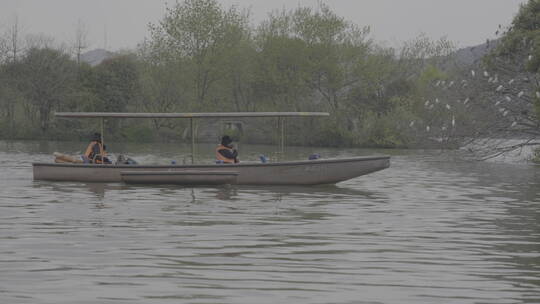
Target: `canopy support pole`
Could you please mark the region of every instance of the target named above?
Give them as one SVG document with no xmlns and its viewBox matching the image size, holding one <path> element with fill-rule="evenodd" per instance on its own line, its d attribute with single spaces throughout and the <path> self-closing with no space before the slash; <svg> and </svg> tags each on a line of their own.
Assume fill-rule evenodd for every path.
<svg viewBox="0 0 540 304">
<path fill-rule="evenodd" d="M 282 117 L 281 120 L 281 155 L 285 154 L 285 117 Z"/>
<path fill-rule="evenodd" d="M 105 118 L 101 118 L 101 134 L 100 132 L 101 138 L 101 144 L 103 148 L 104 152 L 105 150 L 104 133 L 104 122 Z M 105 164 L 104 155 L 101 155 L 101 164 L 103 165 Z"/>
<path fill-rule="evenodd" d="M 195 144 L 195 136 L 194 123 L 194 119 L 192 118 L 190 118 L 191 139 L 191 163 L 194 164 Z"/>
<path fill-rule="evenodd" d="M 105 118 L 101 118 L 101 142 L 103 146 L 105 145 L 104 138 L 104 122 Z"/>
<path fill-rule="evenodd" d="M 285 150 L 285 118 L 283 117 L 279 117 L 280 138 L 280 152 L 282 157 L 283 157 Z"/>
</svg>

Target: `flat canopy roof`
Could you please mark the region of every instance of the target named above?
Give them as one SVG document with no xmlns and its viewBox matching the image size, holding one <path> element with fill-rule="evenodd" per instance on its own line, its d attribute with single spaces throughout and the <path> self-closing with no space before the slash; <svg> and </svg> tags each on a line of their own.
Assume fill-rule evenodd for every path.
<svg viewBox="0 0 540 304">
<path fill-rule="evenodd" d="M 321 112 L 239 112 L 217 113 L 125 113 L 103 112 L 57 112 L 54 116 L 65 118 L 230 118 L 253 117 L 306 117 L 329 116 L 329 113 Z"/>
</svg>

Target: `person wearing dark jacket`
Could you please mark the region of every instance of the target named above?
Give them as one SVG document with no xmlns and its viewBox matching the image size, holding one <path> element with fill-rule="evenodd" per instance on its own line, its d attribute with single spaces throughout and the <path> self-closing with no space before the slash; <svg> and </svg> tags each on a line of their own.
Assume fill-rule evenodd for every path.
<svg viewBox="0 0 540 304">
<path fill-rule="evenodd" d="M 85 160 L 91 163 L 101 164 L 105 163 L 106 164 L 111 164 L 111 161 L 107 157 L 107 153 L 105 149 L 105 145 L 102 144 L 101 137 L 101 133 L 93 133 L 92 139 L 85 152 L 84 155 Z"/>
<path fill-rule="evenodd" d="M 216 152 L 216 156 L 217 160 L 227 164 L 230 164 L 239 163 L 238 156 L 238 151 L 236 150 L 232 144 L 232 139 L 228 136 L 226 135 L 222 137 L 221 144 L 217 147 Z"/>
</svg>

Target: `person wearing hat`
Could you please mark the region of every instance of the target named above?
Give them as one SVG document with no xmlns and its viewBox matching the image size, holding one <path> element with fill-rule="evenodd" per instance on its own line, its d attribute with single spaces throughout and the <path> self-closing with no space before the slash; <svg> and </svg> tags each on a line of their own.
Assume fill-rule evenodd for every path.
<svg viewBox="0 0 540 304">
<path fill-rule="evenodd" d="M 217 147 L 216 152 L 216 157 L 219 162 L 222 162 L 228 164 L 232 164 L 237 163 L 239 162 L 238 157 L 238 152 L 234 147 L 232 144 L 232 140 L 229 136 L 225 135 L 226 136 L 223 136 L 221 140 L 221 144 Z"/>
<path fill-rule="evenodd" d="M 102 143 L 101 133 L 94 133 L 92 137 L 91 141 L 86 150 L 83 156 L 85 160 L 90 163 L 103 164 L 103 163 L 107 164 L 111 164 L 111 161 L 106 157 L 107 153 L 105 147 Z"/>
</svg>

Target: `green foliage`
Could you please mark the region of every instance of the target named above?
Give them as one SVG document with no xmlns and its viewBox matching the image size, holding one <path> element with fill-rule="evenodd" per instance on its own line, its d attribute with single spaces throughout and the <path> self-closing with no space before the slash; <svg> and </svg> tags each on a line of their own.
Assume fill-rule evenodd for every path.
<svg viewBox="0 0 540 304">
<path fill-rule="evenodd" d="M 178 3 L 173 7 L 167 9 L 167 13 L 163 20 L 157 25 L 150 25 L 152 39 L 149 43 L 151 49 L 157 50 L 156 54 L 164 54 L 176 61 L 184 61 L 189 70 L 190 80 L 194 88 L 194 100 L 193 109 L 200 112 L 212 103 L 213 107 L 221 96 L 217 95 L 214 89 L 222 79 L 226 76 L 227 58 L 232 55 L 230 50 L 238 47 L 249 34 L 247 16 L 239 12 L 233 7 L 228 10 L 223 10 L 216 0 L 187 0 Z"/>
<path fill-rule="evenodd" d="M 441 80 L 446 80 L 449 78 L 448 75 L 436 66 L 429 64 L 424 69 L 421 73 L 417 80 L 417 84 L 419 89 L 422 90 L 426 90 L 434 81 Z"/>
<path fill-rule="evenodd" d="M 536 148 L 538 149 L 535 149 L 533 154 L 532 161 L 533 162 L 537 164 L 540 164 L 540 148 Z"/>
<path fill-rule="evenodd" d="M 85 64 L 79 65 L 62 51 L 45 48 L 29 50 L 18 62 L 1 64 L 0 77 L 0 121 L 3 137 L 59 136 L 63 138 L 87 138 L 98 126 L 96 121 L 55 120 L 51 115 L 54 111 L 161 112 L 294 111 L 323 111 L 332 113 L 328 119 L 303 119 L 287 122 L 288 144 L 306 144 L 311 145 L 404 147 L 421 141 L 417 138 L 427 135 L 409 126 L 409 122 L 448 119 L 443 112 L 427 117 L 422 99 L 431 93 L 432 81 L 449 77 L 440 68 L 440 62 L 452 47 L 444 40 L 434 42 L 422 37 L 404 46 L 403 51 L 378 46 L 369 39 L 369 28 L 361 28 L 339 16 L 323 3 L 316 9 L 303 7 L 290 11 L 274 12 L 257 27 L 250 26 L 247 12 L 221 6 L 217 0 L 183 0 L 169 7 L 161 21 L 149 26 L 150 38 L 142 42 L 136 53 L 117 56 L 94 67 Z M 114 120 L 107 123 L 109 137 L 115 140 L 146 141 L 177 139 L 182 133 L 187 140 L 189 127 L 185 121 L 155 119 L 143 122 Z M 261 120 L 249 125 L 265 134 L 275 134 L 276 126 Z M 275 135 L 270 135 L 256 141 L 275 142 Z M 231 129 L 230 135 L 249 137 Z"/>
<path fill-rule="evenodd" d="M 396 106 L 396 107 L 384 115 L 382 116 L 373 115 L 372 113 L 366 113 L 365 117 L 362 121 L 362 136 L 360 140 L 357 144 L 363 146 L 393 148 L 405 148 L 410 146 L 415 143 L 415 135 L 412 129 L 408 125 L 410 121 L 417 119 L 413 113 L 404 106 Z"/>
<path fill-rule="evenodd" d="M 292 110 L 290 107 L 296 104 L 301 103 L 301 99 L 309 93 L 306 87 L 306 72 L 307 58 L 305 55 L 305 44 L 299 39 L 284 37 L 268 37 L 264 42 L 255 62 L 256 66 L 253 83 L 255 98 L 265 104 L 268 104 L 275 108 L 287 109 Z"/>
<path fill-rule="evenodd" d="M 317 126 L 310 135 L 303 143 L 308 145 L 321 146 L 329 146 L 333 147 L 348 146 L 354 146 L 355 142 L 355 136 L 354 132 L 345 128 L 339 123 L 334 119 L 329 119 L 318 122 Z M 297 130 L 301 133 L 303 130 Z"/>
<path fill-rule="evenodd" d="M 499 46 L 489 59 L 488 62 L 493 64 L 495 58 L 500 57 L 511 60 L 519 66 L 524 65 L 529 72 L 537 73 L 540 68 L 540 1 L 536 0 L 529 0 L 527 3 L 522 5 L 512 24 L 504 34 L 502 38 Z"/>
<path fill-rule="evenodd" d="M 536 0 L 530 0 L 524 5 L 522 5 L 518 14 L 514 19 L 512 23 L 512 31 L 535 31 L 540 29 L 540 1 Z"/>
<path fill-rule="evenodd" d="M 535 97 L 533 101 L 533 106 L 534 110 L 535 118 L 537 121 L 540 121 L 540 99 L 539 97 Z"/>
<path fill-rule="evenodd" d="M 139 73 L 137 69 L 137 64 L 134 57 L 128 56 L 120 56 L 106 61 L 96 67 L 94 77 L 94 82 L 93 86 L 94 94 L 98 97 L 97 104 L 95 104 L 95 111 L 100 112 L 125 112 L 129 103 L 134 100 L 138 96 L 139 80 Z"/>
<path fill-rule="evenodd" d="M 505 94 L 513 94 L 512 98 L 506 97 L 510 102 L 506 103 L 504 99 L 497 103 L 504 106 L 503 118 L 493 114 L 502 126 L 498 126 L 499 133 L 503 131 L 514 137 L 525 138 L 537 137 L 540 133 L 540 102 L 539 98 L 540 87 L 538 77 L 540 70 L 540 0 L 530 0 L 521 6 L 511 25 L 502 34 L 499 45 L 485 60 L 487 67 L 493 71 L 501 80 L 507 80 L 503 84 Z M 483 92 L 485 97 L 490 95 Z"/>
<path fill-rule="evenodd" d="M 71 100 L 74 96 L 73 88 L 76 72 L 76 66 L 69 56 L 57 50 L 45 48 L 39 49 L 34 48 L 29 50 L 27 54 L 14 68 L 18 70 L 16 82 L 17 82 L 17 87 L 24 97 L 28 114 L 36 118 L 33 122 L 44 132 L 48 131 L 52 111 L 65 100 Z"/>
<path fill-rule="evenodd" d="M 156 139 L 156 135 L 154 130 L 150 127 L 144 124 L 132 124 L 120 130 L 121 135 L 123 140 L 131 142 L 154 142 Z"/>
</svg>

